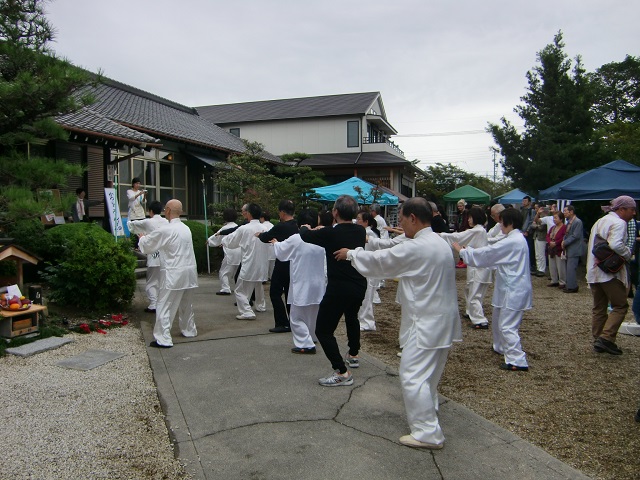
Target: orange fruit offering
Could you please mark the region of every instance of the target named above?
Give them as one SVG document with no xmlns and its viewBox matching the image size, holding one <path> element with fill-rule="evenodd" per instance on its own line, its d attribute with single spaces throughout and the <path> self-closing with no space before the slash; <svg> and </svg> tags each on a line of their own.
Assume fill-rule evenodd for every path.
<svg viewBox="0 0 640 480">
<path fill-rule="evenodd" d="M 10 304 L 9 308 L 12 310 L 16 310 L 20 309 L 21 306 L 19 304 L 13 303 L 15 304 Z"/>
</svg>

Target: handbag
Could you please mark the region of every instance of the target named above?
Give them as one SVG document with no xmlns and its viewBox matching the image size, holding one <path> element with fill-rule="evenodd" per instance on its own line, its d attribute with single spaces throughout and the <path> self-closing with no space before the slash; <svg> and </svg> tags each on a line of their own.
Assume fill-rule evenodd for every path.
<svg viewBox="0 0 640 480">
<path fill-rule="evenodd" d="M 597 260 L 596 265 L 605 272 L 610 274 L 614 274 L 621 270 L 626 262 L 624 258 L 611 249 L 607 241 L 598 235 L 596 235 L 594 241 L 594 245 L 592 249 L 592 253 Z"/>
</svg>

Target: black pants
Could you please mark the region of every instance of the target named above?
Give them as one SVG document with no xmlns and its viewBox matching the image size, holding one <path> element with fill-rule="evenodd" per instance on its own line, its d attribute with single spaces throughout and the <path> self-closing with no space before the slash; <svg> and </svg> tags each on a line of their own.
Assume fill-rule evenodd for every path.
<svg viewBox="0 0 640 480">
<path fill-rule="evenodd" d="M 290 306 L 286 304 L 290 280 L 289 263 L 283 264 L 277 261 L 272 274 L 269 292 L 270 298 L 274 312 L 275 326 L 290 327 L 289 316 Z"/>
<path fill-rule="evenodd" d="M 360 347 L 360 326 L 357 315 L 367 289 L 363 289 L 361 294 L 352 295 L 325 294 L 320 304 L 318 314 L 316 326 L 316 334 L 325 354 L 331 363 L 334 370 L 338 370 L 343 375 L 347 370 L 344 360 L 340 353 L 334 333 L 343 314 L 344 314 L 350 355 L 354 356 L 358 354 Z"/>
</svg>

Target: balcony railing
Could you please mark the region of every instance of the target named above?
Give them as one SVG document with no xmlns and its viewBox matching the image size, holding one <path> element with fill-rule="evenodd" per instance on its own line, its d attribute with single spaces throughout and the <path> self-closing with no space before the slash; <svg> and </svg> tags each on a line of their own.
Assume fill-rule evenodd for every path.
<svg viewBox="0 0 640 480">
<path fill-rule="evenodd" d="M 363 137 L 362 142 L 364 144 L 383 144 L 385 143 L 391 147 L 395 151 L 404 157 L 404 152 L 393 142 L 389 140 L 386 137 L 382 136 L 380 137 Z"/>
</svg>

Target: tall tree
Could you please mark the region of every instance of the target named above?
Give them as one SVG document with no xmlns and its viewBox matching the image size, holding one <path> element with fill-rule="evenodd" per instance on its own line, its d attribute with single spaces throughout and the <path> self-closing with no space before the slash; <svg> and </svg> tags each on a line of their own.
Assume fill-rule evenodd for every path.
<svg viewBox="0 0 640 480">
<path fill-rule="evenodd" d="M 604 148 L 612 157 L 624 159 L 633 163 L 640 165 L 640 58 L 627 55 L 622 62 L 612 62 L 604 65 L 590 75 L 595 94 L 595 100 L 592 109 L 597 128 L 597 136 L 602 139 Z"/>
<path fill-rule="evenodd" d="M 426 168 L 427 175 L 417 181 L 417 195 L 422 196 L 436 202 L 440 202 L 443 196 L 459 187 L 466 185 L 470 185 L 480 189 L 494 196 L 499 195 L 508 191 L 512 188 L 510 182 L 503 179 L 495 182 L 487 178 L 473 174 L 451 164 L 436 163 L 435 165 L 431 165 Z"/>
<path fill-rule="evenodd" d="M 44 6 L 45 2 L 41 0 L 1 0 L 0 5 L 0 228 L 9 229 L 17 222 L 38 217 L 48 209 L 57 210 L 62 209 L 64 205 L 51 205 L 49 200 L 38 199 L 34 193 L 38 189 L 64 185 L 69 175 L 82 175 L 82 169 L 64 162 L 45 158 L 35 158 L 28 155 L 27 143 L 35 139 L 44 140 L 56 138 L 67 138 L 66 132 L 54 122 L 54 116 L 73 111 L 90 102 L 89 97 L 75 97 L 73 93 L 89 82 L 89 77 L 84 71 L 57 57 L 48 48 L 49 43 L 54 37 L 54 30 L 45 17 Z"/>
<path fill-rule="evenodd" d="M 505 175 L 512 179 L 514 186 L 533 193 L 552 185 L 575 174 L 602 164 L 605 158 L 599 150 L 599 143 L 594 133 L 594 123 L 590 108 L 592 104 L 592 90 L 579 56 L 575 60 L 574 67 L 564 51 L 562 32 L 557 32 L 553 41 L 537 54 L 538 65 L 527 73 L 528 91 L 521 99 L 524 103 L 513 109 L 524 122 L 524 131 L 520 134 L 515 126 L 503 117 L 500 125 L 489 123 L 487 130 L 493 137 L 503 157 L 502 165 Z"/>
</svg>

